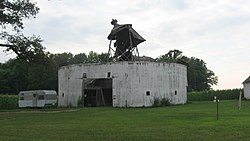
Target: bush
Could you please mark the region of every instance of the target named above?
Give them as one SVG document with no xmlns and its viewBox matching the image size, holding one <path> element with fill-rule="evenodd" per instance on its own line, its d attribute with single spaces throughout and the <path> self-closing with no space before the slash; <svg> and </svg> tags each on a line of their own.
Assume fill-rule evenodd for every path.
<svg viewBox="0 0 250 141">
<path fill-rule="evenodd" d="M 161 106 L 171 106 L 171 104 L 169 100 L 165 98 L 164 97 L 161 101 Z"/>
<path fill-rule="evenodd" d="M 18 96 L 16 95 L 0 95 L 0 109 L 14 109 L 18 108 Z"/>
<path fill-rule="evenodd" d="M 169 100 L 165 98 L 164 98 L 160 100 L 159 98 L 155 98 L 154 101 L 153 105 L 151 106 L 155 107 L 166 106 L 171 106 L 171 104 Z"/>
<path fill-rule="evenodd" d="M 213 90 L 209 91 L 193 92 L 189 92 L 187 96 L 188 96 L 188 101 L 212 101 L 214 98 L 214 96 L 217 96 L 218 99 L 223 100 L 237 99 L 239 98 L 239 94 L 242 89 L 231 89 L 227 90 Z"/>
<path fill-rule="evenodd" d="M 160 102 L 159 98 L 155 98 L 154 100 L 153 107 L 159 107 L 160 106 Z"/>
</svg>

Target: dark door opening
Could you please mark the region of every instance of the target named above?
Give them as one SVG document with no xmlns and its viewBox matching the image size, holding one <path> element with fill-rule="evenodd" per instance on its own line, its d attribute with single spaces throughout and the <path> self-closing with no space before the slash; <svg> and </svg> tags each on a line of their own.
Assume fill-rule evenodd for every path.
<svg viewBox="0 0 250 141">
<path fill-rule="evenodd" d="M 84 104 L 85 107 L 89 107 L 106 106 L 112 106 L 112 79 L 108 78 L 104 78 L 106 79 L 89 79 L 82 83 L 84 84 L 83 86 Z"/>
</svg>

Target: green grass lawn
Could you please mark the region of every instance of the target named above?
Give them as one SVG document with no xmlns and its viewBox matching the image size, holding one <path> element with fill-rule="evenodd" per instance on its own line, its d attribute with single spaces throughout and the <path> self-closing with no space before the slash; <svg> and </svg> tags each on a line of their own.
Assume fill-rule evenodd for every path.
<svg viewBox="0 0 250 141">
<path fill-rule="evenodd" d="M 216 120 L 216 104 L 212 102 L 194 102 L 191 104 L 175 106 L 154 108 L 93 108 L 71 109 L 30 109 L 6 111 L 0 111 L 0 141 L 73 141 L 77 140 L 82 141 L 90 141 L 94 140 L 103 141 L 144 141 L 167 140 L 186 140 L 195 141 L 216 140 L 226 141 L 230 140 L 235 141 L 250 140 L 250 101 L 242 101 L 242 109 L 238 112 L 238 103 L 235 99 L 228 101 L 220 101 L 219 106 L 219 121 Z"/>
</svg>

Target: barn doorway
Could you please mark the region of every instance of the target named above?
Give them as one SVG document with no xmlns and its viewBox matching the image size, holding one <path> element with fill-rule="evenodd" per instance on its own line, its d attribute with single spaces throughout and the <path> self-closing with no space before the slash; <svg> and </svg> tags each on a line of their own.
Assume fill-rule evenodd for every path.
<svg viewBox="0 0 250 141">
<path fill-rule="evenodd" d="M 84 79 L 83 82 L 83 89 L 84 103 L 84 107 L 92 107 L 107 106 L 111 106 L 113 105 L 112 100 L 112 79 L 110 78 L 102 78 L 100 79 Z"/>
</svg>

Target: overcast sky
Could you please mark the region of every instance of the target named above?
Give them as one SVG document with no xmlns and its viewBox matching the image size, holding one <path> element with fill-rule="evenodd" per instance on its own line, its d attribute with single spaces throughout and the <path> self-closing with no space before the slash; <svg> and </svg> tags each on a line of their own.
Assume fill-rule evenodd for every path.
<svg viewBox="0 0 250 141">
<path fill-rule="evenodd" d="M 132 24 L 134 29 L 143 37 L 147 40 L 138 46 L 140 54 L 155 58 L 167 53 L 169 50 L 180 49 L 186 57 L 195 57 L 204 60 L 207 64 L 208 69 L 213 70 L 219 79 L 218 84 L 212 88 L 217 89 L 242 88 L 242 83 L 250 74 L 250 0 L 32 0 L 36 1 L 40 11 L 36 19 L 25 21 L 25 27 L 24 31 L 26 35 L 40 35 L 44 40 L 43 44 L 48 52 L 55 53 L 71 52 L 72 54 L 84 53 L 88 54 L 91 50 L 100 53 L 108 51 L 108 42 L 107 37 L 112 27 L 110 23 L 112 18 L 117 19 L 119 24 Z M 14 53 L 10 54 L 3 53 L 1 48 L 0 53 L 0 62 L 4 62 L 10 58 L 14 57 Z"/>
</svg>

